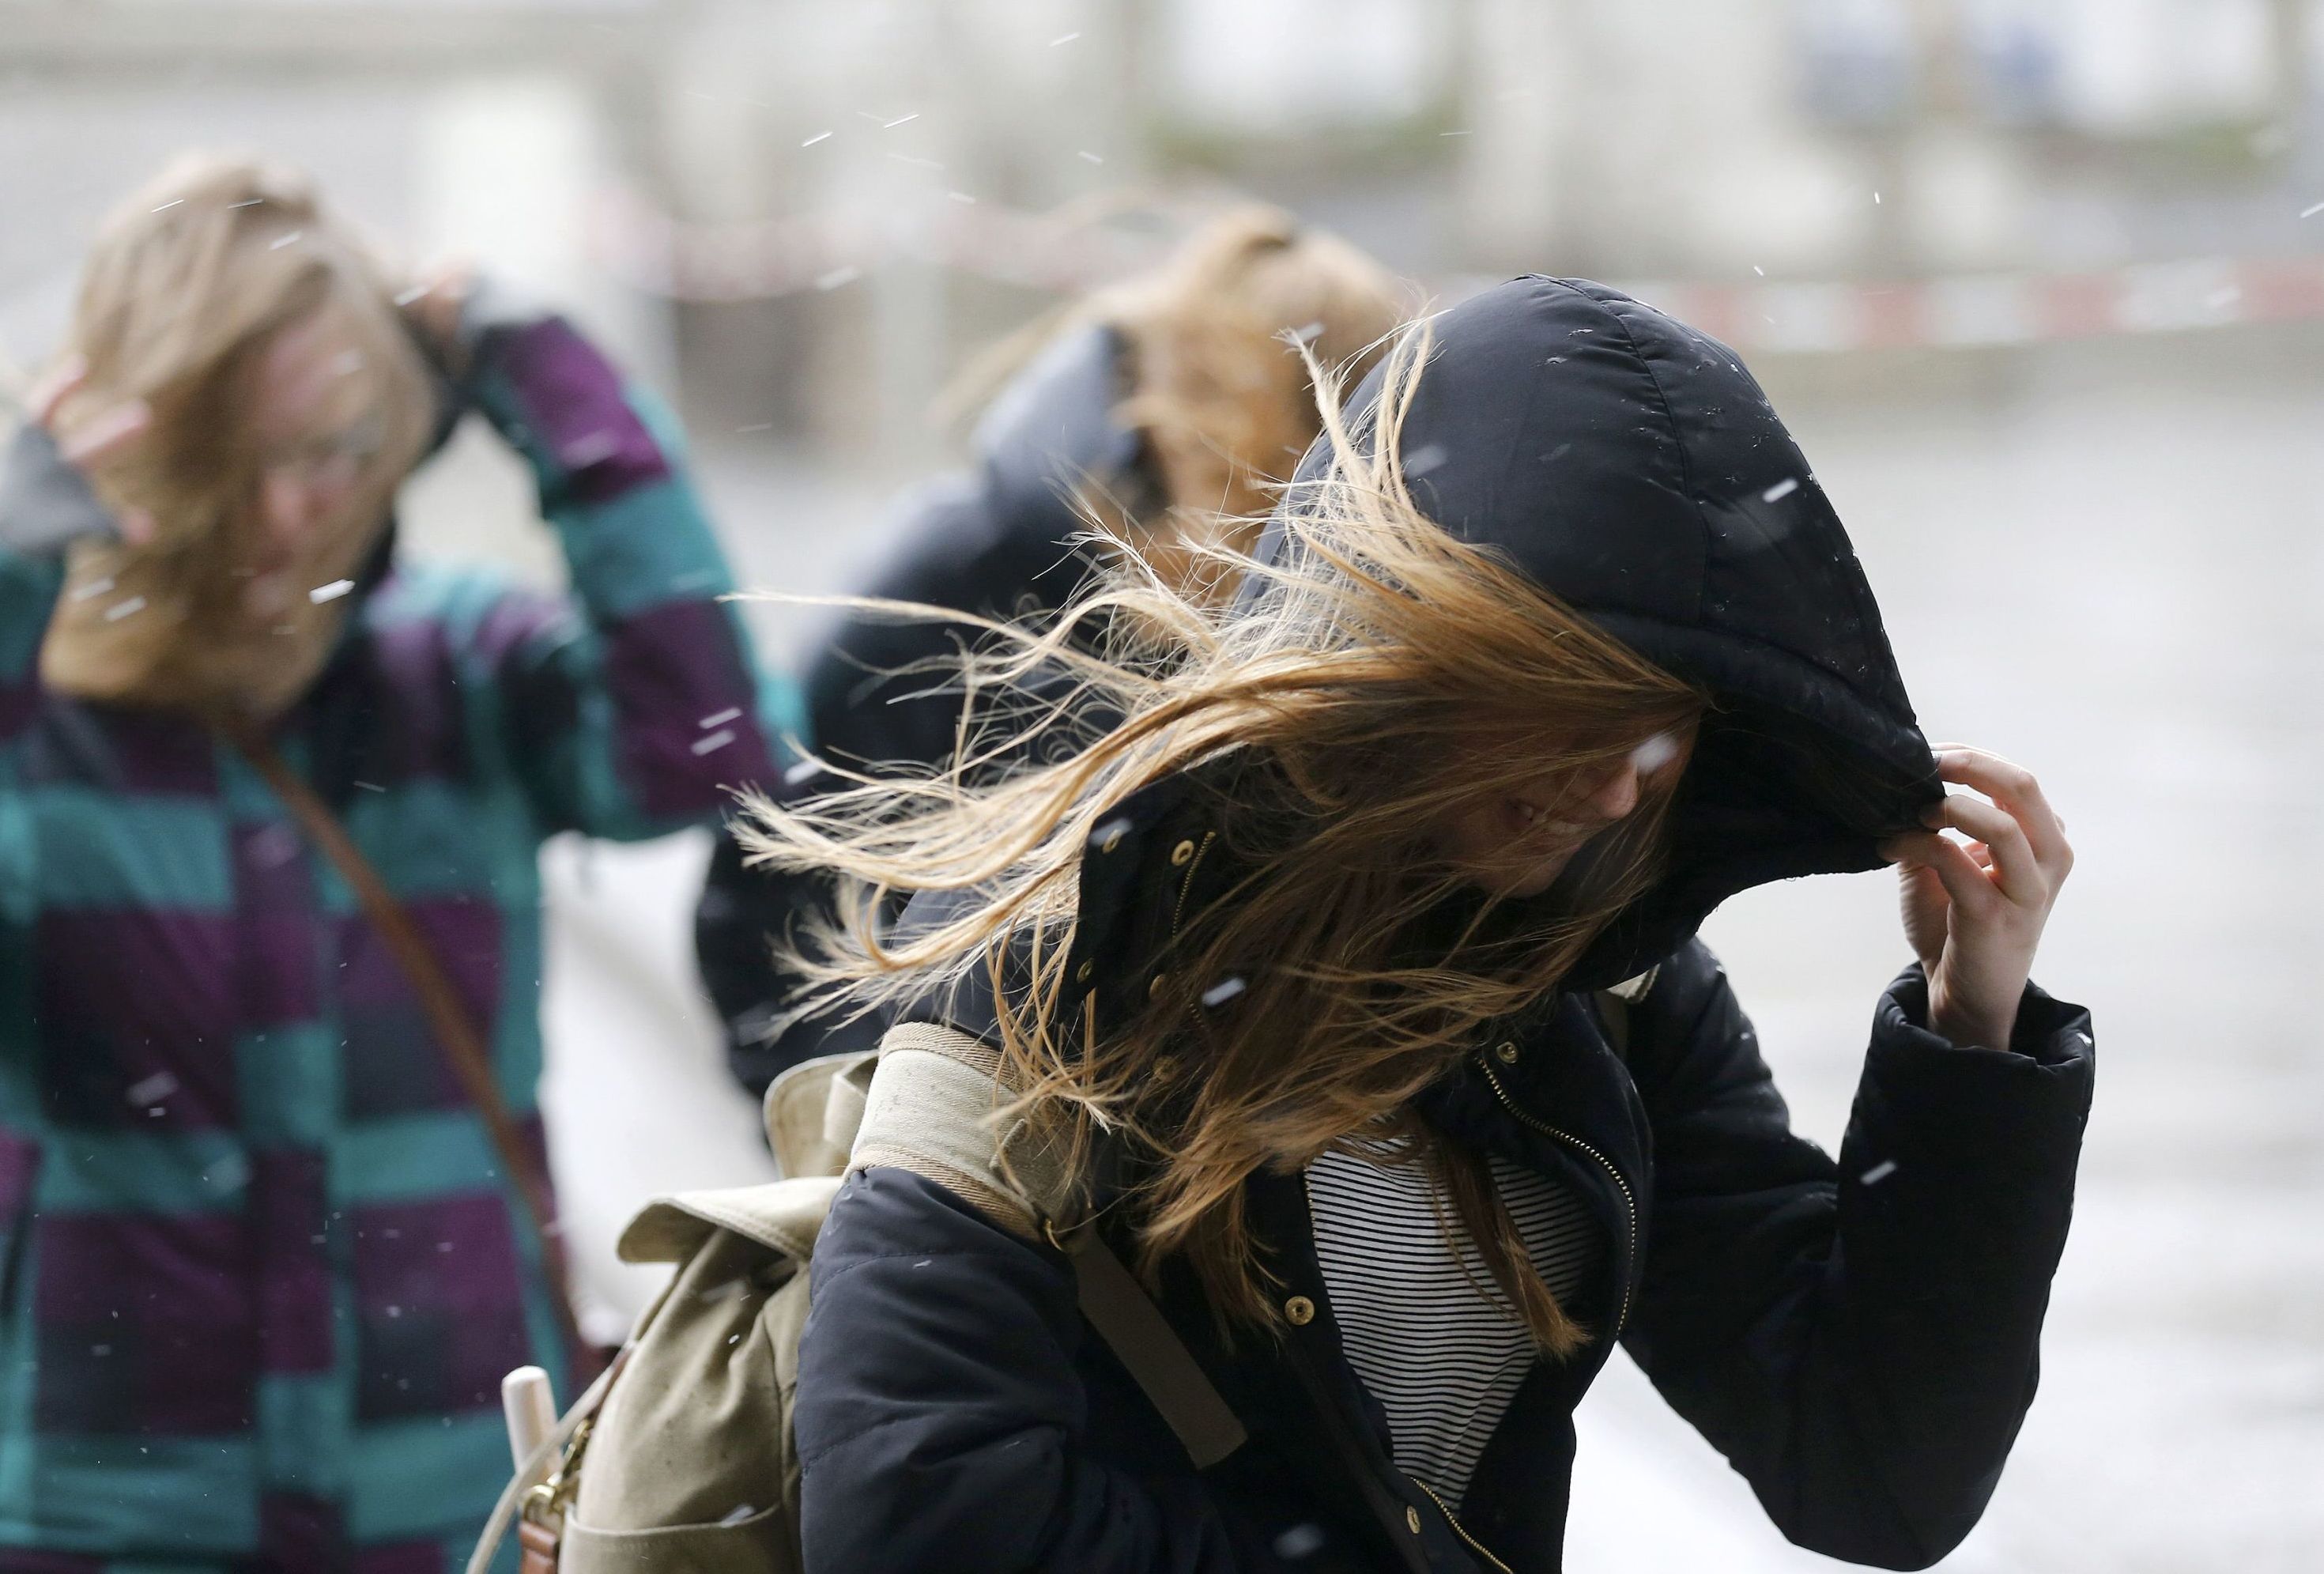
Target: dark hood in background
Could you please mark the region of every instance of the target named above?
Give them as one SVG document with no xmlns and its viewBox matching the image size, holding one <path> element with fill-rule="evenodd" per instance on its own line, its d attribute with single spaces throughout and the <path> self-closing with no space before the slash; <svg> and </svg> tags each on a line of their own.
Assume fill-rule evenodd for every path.
<svg viewBox="0 0 2324 1574">
<path fill-rule="evenodd" d="M 1636 973 L 1676 948 L 1727 896 L 1774 879 L 1878 867 L 1877 841 L 1908 827 L 1942 791 L 1849 539 L 1803 458 L 1754 379 L 1726 346 L 1618 292 L 1596 283 L 1529 276 L 1499 286 L 1435 318 L 1430 356 L 1399 438 L 1406 478 L 1418 505 L 1455 535 L 1499 549 L 1547 589 L 1653 661 L 1707 689 L 1714 701 L 1675 804 L 1668 875 L 1601 936 L 1572 982 L 1595 987 Z M 1353 396 L 1358 408 L 1377 399 L 1378 372 Z"/>
</svg>

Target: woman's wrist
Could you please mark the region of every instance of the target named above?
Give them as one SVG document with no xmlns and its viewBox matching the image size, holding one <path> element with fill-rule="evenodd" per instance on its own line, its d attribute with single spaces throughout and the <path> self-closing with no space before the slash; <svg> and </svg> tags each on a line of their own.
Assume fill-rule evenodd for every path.
<svg viewBox="0 0 2324 1574">
<path fill-rule="evenodd" d="M 2003 1014 L 1941 1010 L 1932 1005 L 1929 1025 L 1932 1032 L 1958 1048 L 1978 1047 L 2003 1050 L 2009 1048 L 2015 1034 L 2015 1011 Z"/>
</svg>

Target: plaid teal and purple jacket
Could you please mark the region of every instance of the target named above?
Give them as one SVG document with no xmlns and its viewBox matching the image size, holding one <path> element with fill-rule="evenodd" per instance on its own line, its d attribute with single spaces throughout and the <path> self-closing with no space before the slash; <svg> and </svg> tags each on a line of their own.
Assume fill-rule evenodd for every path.
<svg viewBox="0 0 2324 1574">
<path fill-rule="evenodd" d="M 188 718 L 78 703 L 42 690 L 37 650 L 63 575 L 55 553 L 0 551 L 0 1569 L 201 1566 L 433 1574 L 463 1551 L 510 1469 L 497 1385 L 522 1363 L 562 1368 L 538 1242 L 408 985 L 349 891 L 250 767 Z M 771 779 L 771 739 L 743 630 L 728 605 L 729 573 L 659 411 L 637 396 L 561 319 L 493 328 L 478 338 L 471 401 L 529 461 L 570 566 L 570 597 L 533 594 L 474 570 L 385 567 L 364 588 L 333 662 L 283 724 L 279 739 L 409 908 L 492 1039 L 503 1093 L 539 1142 L 540 842 L 560 829 L 631 839 L 716 818 L 731 784 Z"/>
</svg>

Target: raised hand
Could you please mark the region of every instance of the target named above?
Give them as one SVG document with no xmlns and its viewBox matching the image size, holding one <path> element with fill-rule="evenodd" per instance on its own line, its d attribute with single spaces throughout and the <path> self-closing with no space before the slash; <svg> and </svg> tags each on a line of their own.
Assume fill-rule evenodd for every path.
<svg viewBox="0 0 2324 1574">
<path fill-rule="evenodd" d="M 57 421 L 65 399 L 85 384 L 89 372 L 85 358 L 72 354 L 42 376 L 27 393 L 25 403 L 29 421 L 50 434 L 60 457 L 85 476 L 94 476 L 108 462 L 129 451 L 150 431 L 152 420 L 150 406 L 142 399 L 129 399 L 61 430 Z M 155 519 L 146 509 L 129 508 L 116 514 L 114 523 L 123 539 L 134 544 L 150 541 L 155 532 Z"/>
<path fill-rule="evenodd" d="M 457 259 L 438 262 L 423 270 L 412 285 L 396 297 L 396 303 L 434 361 L 448 375 L 456 377 L 465 374 L 466 350 L 460 338 L 461 312 L 475 282 L 474 265 Z"/>
<path fill-rule="evenodd" d="M 1923 816 L 1929 829 L 1894 837 L 1880 850 L 1900 867 L 1902 912 L 1906 937 L 1927 971 L 1932 1030 L 1956 1044 L 2006 1048 L 2010 1043 L 2018 1006 L 2047 918 L 2074 859 L 2062 826 L 2031 773 L 1996 755 L 1963 745 L 1941 745 L 1935 754 L 1941 777 L 1989 796 L 1991 803 L 1965 794 L 1950 794 Z M 1949 828 L 1973 838 L 1964 846 L 1939 833 Z"/>
</svg>

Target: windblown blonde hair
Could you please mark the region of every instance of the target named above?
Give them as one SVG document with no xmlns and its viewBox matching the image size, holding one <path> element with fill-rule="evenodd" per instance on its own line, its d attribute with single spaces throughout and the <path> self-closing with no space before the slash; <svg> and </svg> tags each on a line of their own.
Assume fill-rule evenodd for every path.
<svg viewBox="0 0 2324 1574">
<path fill-rule="evenodd" d="M 134 398 L 152 410 L 151 432 L 95 477 L 99 495 L 116 512 L 135 507 L 153 516 L 157 532 L 151 543 L 77 546 L 71 565 L 75 589 L 101 585 L 105 594 L 65 597 L 43 645 L 43 677 L 54 688 L 90 699 L 264 715 L 287 704 L 312 681 L 349 605 L 300 597 L 262 627 L 243 616 L 236 542 L 259 527 L 261 464 L 245 420 L 254 367 L 277 331 L 325 311 L 334 312 L 355 353 L 345 375 L 359 380 L 378 423 L 377 442 L 342 517 L 316 531 L 304 569 L 309 588 L 355 575 L 376 542 L 395 488 L 423 451 L 436 415 L 426 365 L 391 299 L 394 285 L 361 236 L 324 209 L 309 182 L 295 171 L 257 161 L 194 153 L 180 160 L 110 216 L 88 256 L 68 346 L 88 363 L 87 381 L 56 414 L 60 432 Z M 136 599 L 135 616 L 106 616 Z"/>
<path fill-rule="evenodd" d="M 1139 513 L 1110 495 L 1092 493 L 1082 501 L 1110 533 L 1128 537 L 1165 577 L 1182 581 L 1210 547 L 1248 548 L 1253 527 L 1322 427 L 1309 363 L 1320 363 L 1351 385 L 1367 374 L 1415 303 L 1407 288 L 1368 255 L 1338 236 L 1269 205 L 1245 203 L 1227 208 L 1197 226 L 1162 265 L 1097 291 L 1001 342 L 970 366 L 952 403 L 965 403 L 997 388 L 1041 346 L 1075 325 L 1102 321 L 1119 330 L 1127 345 L 1127 389 L 1113 419 L 1142 434 L 1162 495 L 1158 510 Z"/>
<path fill-rule="evenodd" d="M 1585 1337 L 1536 1275 L 1480 1159 L 1425 1128 L 1410 1101 L 1475 1048 L 1486 1026 L 1538 1003 L 1656 870 L 1668 782 L 1588 847 L 1545 897 L 1504 902 L 1477 892 L 1438 845 L 1449 815 L 1539 790 L 1546 769 L 1578 796 L 1646 741 L 1692 723 L 1702 697 L 1587 622 L 1493 552 L 1459 541 L 1425 516 L 1405 486 L 1397 439 L 1429 343 L 1419 328 L 1398 341 L 1372 413 L 1342 421 L 1335 380 L 1311 360 L 1331 462 L 1282 498 L 1283 547 L 1264 563 L 1213 548 L 1214 558 L 1253 579 L 1240 613 L 1185 588 L 1123 542 L 1111 574 L 1042 631 L 997 625 L 967 671 L 971 695 L 997 698 L 964 720 L 962 755 L 938 777 L 870 782 L 798 805 L 757 802 L 742 837 L 756 861 L 787 869 L 835 871 L 853 886 L 846 925 L 795 948 L 812 999 L 904 1005 L 984 973 L 996 986 L 1006 1078 L 1085 1165 L 1100 1135 L 1121 1144 L 1142 1270 L 1183 1254 L 1227 1324 L 1269 1324 L 1275 1305 L 1244 1215 L 1245 1180 L 1256 1171 L 1296 1172 L 1328 1149 L 1378 1158 L 1382 1137 L 1437 1168 L 1495 1282 L 1548 1350 L 1568 1353 Z M 1099 1034 L 1065 972 L 1085 840 L 1139 788 L 1198 766 L 1231 778 L 1214 816 L 1234 888 L 1186 919 L 1168 947 L 1166 986 L 1125 1021 Z M 994 773 L 1028 732 L 1068 731 L 1085 700 L 1120 718 L 1061 759 Z M 883 938 L 872 917 L 889 891 L 960 893 L 940 921 Z M 1199 1000 L 1229 977 L 1245 987 L 1216 1010 Z M 1072 692 L 1036 703 L 1027 687 L 1043 680 Z M 1111 646 L 1092 650 L 1079 630 L 1110 628 Z"/>
</svg>

